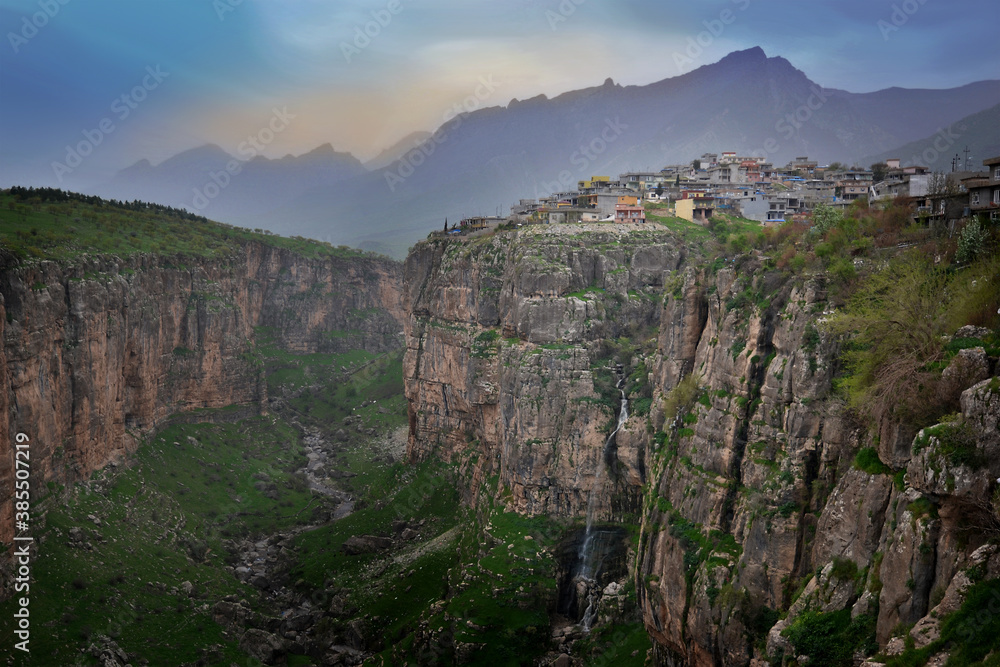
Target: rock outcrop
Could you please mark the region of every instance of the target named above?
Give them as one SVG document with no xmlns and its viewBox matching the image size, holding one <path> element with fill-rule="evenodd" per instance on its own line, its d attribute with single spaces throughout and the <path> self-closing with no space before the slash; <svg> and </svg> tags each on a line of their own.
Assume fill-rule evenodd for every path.
<svg viewBox="0 0 1000 667">
<path fill-rule="evenodd" d="M 496 499 L 517 512 L 581 520 L 591 508 L 597 520 L 641 525 L 633 567 L 638 601 L 659 664 L 747 665 L 793 648 L 784 632 L 804 612 L 850 610 L 854 619 L 868 620 L 883 648 L 898 627 L 928 628 L 942 596 L 954 608 L 972 553 L 1000 528 L 991 499 L 999 477 L 996 359 L 975 348 L 961 352 L 944 376 L 941 391 L 961 396 L 962 412 L 954 422 L 923 430 L 914 440 L 910 428 L 883 425 L 881 442 L 854 423 L 832 387 L 839 349 L 821 325 L 831 308 L 822 276 L 793 279 L 750 254 L 710 264 L 691 258 L 684 242 L 663 227 L 589 229 L 570 225 L 533 228 L 470 240 L 435 239 L 417 245 L 406 262 L 406 392 L 410 403 L 410 459 L 438 456 L 464 465 L 471 483 L 463 492 L 471 503 L 486 478 L 497 479 Z M 638 408 L 607 452 L 604 447 L 618 401 L 614 383 L 620 377 Z M 862 447 L 883 461 L 869 470 L 853 464 Z"/>
<path fill-rule="evenodd" d="M 68 262 L 16 262 L 10 257 L 0 258 L 0 520 L 0 539 L 10 544 L 13 527 L 14 436 L 22 432 L 30 438 L 31 496 L 42 496 L 48 482 L 69 484 L 133 451 L 141 437 L 173 414 L 199 409 L 243 405 L 259 412 L 266 404 L 266 386 L 257 352 L 258 332 L 285 349 L 301 352 L 339 352 L 357 348 L 379 353 L 401 347 L 401 264 L 372 256 L 313 259 L 271 245 L 249 242 L 234 246 L 229 256 L 211 259 L 138 255 L 122 259 L 110 256 L 83 256 Z"/>
<path fill-rule="evenodd" d="M 509 506 L 523 513 L 568 517 L 584 515 L 596 478 L 606 487 L 595 513 L 601 519 L 636 511 L 644 473 L 642 424 L 629 422 L 618 438 L 615 474 L 601 475 L 603 450 L 617 407 L 613 362 L 605 350 L 609 340 L 646 333 L 651 341 L 655 336 L 664 281 L 683 261 L 683 250 L 665 229 L 586 231 L 568 224 L 470 240 L 435 239 L 416 245 L 405 263 L 407 312 L 404 375 L 410 415 L 409 457 L 414 460 L 436 455 L 450 461 L 474 451 L 471 459 L 473 486 L 462 491 L 471 499 L 485 476 L 499 475 L 501 487 L 510 493 Z M 602 376 L 608 398 L 595 389 L 595 376 Z"/>
</svg>

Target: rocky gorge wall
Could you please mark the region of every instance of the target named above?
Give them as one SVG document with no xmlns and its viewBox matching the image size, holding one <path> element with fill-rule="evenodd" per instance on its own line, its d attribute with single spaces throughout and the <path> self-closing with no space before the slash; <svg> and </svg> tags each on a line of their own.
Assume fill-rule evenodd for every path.
<svg viewBox="0 0 1000 667">
<path fill-rule="evenodd" d="M 0 258 L 0 464 L 0 539 L 10 544 L 13 526 L 14 435 L 23 431 L 30 439 L 32 497 L 43 496 L 49 483 L 69 484 L 134 451 L 141 437 L 174 413 L 236 405 L 251 406 L 256 412 L 266 408 L 267 390 L 256 349 L 258 326 L 282 348 L 299 352 L 339 352 L 356 348 L 380 353 L 401 346 L 401 265 L 390 260 L 367 256 L 313 259 L 271 245 L 251 242 L 235 245 L 228 256 L 211 259 L 140 254 L 123 259 L 110 256 L 83 256 L 71 261 L 15 263 L 11 257 Z"/>
<path fill-rule="evenodd" d="M 471 499 L 484 479 L 495 474 L 509 495 L 508 505 L 520 512 L 565 517 L 585 514 L 614 414 L 616 390 L 609 401 L 595 390 L 595 375 L 604 375 L 613 390 L 611 360 L 601 353 L 607 341 L 645 331 L 652 339 L 658 318 L 660 294 L 667 276 L 683 262 L 683 254 L 667 231 L 655 230 L 626 234 L 619 230 L 574 233 L 575 225 L 549 229 L 540 226 L 518 234 L 500 234 L 471 241 L 436 239 L 416 245 L 405 263 L 407 313 L 404 373 L 410 416 L 409 456 L 416 461 L 433 455 L 452 461 L 473 450 L 472 488 L 462 490 Z M 638 510 L 639 489 L 645 480 L 645 437 L 626 427 L 617 440 L 621 474 L 603 476 L 604 492 L 598 495 L 597 517 L 604 519 Z"/>
<path fill-rule="evenodd" d="M 832 389 L 839 349 L 821 327 L 831 308 L 822 276 L 797 279 L 767 268 L 751 254 L 708 265 L 672 232 L 652 224 L 640 228 L 541 227 L 469 241 L 437 239 L 416 245 L 405 266 L 407 312 L 404 375 L 410 412 L 410 458 L 437 456 L 460 463 L 470 475 L 469 500 L 487 479 L 497 479 L 497 499 L 521 514 L 545 514 L 579 522 L 586 514 L 592 488 L 598 520 L 641 525 L 632 568 L 641 615 L 656 647 L 657 664 L 746 665 L 795 657 L 786 632 L 804 612 L 849 610 L 854 623 L 872 628 L 882 650 L 912 627 L 920 647 L 935 637 L 937 612 L 957 608 L 968 585 L 967 568 L 1000 572 L 1000 560 L 986 543 L 998 528 L 990 502 L 1000 470 L 997 460 L 1000 381 L 993 377 L 997 363 L 979 348 L 963 353 L 962 412 L 953 422 L 914 434 L 886 424 L 874 440 L 851 419 Z M 648 405 L 628 420 L 603 468 L 600 459 L 615 406 L 613 364 L 620 363 L 635 406 Z M 866 472 L 853 463 L 861 448 L 879 452 L 878 472 Z M 967 457 L 955 457 L 952 429 L 961 428 Z"/>
</svg>

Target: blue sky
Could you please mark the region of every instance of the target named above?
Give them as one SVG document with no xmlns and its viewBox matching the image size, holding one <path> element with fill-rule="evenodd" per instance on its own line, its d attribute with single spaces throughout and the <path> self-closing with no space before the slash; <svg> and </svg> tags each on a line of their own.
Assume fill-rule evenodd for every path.
<svg viewBox="0 0 1000 667">
<path fill-rule="evenodd" d="M 783 56 L 819 84 L 861 93 L 893 86 L 943 88 L 1000 76 L 1000 54 L 997 50 L 1000 3 L 993 0 L 615 0 L 53 0 L 0 0 L 0 186 L 15 183 L 56 184 L 51 163 L 66 159 L 66 148 L 90 137 L 96 145 L 73 176 L 97 182 L 143 157 L 155 163 L 186 149 L 212 141 L 233 153 L 246 136 L 266 127 L 276 108 L 295 116 L 264 150 L 268 156 L 303 153 L 327 141 L 366 160 L 415 129 L 436 129 L 449 108 L 475 92 L 485 78 L 494 83 L 483 105 L 505 105 L 511 100 L 601 84 L 608 76 L 622 84 L 648 84 L 714 62 L 732 51 L 761 45 L 769 56 Z"/>
</svg>

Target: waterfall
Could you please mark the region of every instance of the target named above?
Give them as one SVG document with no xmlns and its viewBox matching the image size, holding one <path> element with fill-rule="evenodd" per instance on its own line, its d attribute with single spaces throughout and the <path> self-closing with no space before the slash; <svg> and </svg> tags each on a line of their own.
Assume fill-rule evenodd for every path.
<svg viewBox="0 0 1000 667">
<path fill-rule="evenodd" d="M 588 603 L 581 621 L 582 629 L 589 631 L 596 617 L 601 591 L 596 579 L 601 563 L 595 563 L 595 547 L 597 532 L 593 529 L 596 500 L 602 476 L 607 464 L 617 434 L 628 419 L 628 401 L 623 386 L 626 378 L 622 377 L 616 385 L 620 392 L 620 408 L 616 427 L 609 436 L 603 448 L 588 500 L 585 534 L 578 553 L 578 561 L 574 578 L 579 593 L 585 593 Z"/>
</svg>

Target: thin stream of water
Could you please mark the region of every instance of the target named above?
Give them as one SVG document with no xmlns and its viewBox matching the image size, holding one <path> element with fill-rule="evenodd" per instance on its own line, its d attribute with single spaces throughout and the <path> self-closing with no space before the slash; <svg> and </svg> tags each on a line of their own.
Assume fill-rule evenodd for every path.
<svg viewBox="0 0 1000 667">
<path fill-rule="evenodd" d="M 593 528 L 596 500 L 601 480 L 611 448 L 615 440 L 616 435 L 628 419 L 628 402 L 623 387 L 626 378 L 622 377 L 616 385 L 621 395 L 620 409 L 616 428 L 609 436 L 605 444 L 590 493 L 588 501 L 586 528 L 578 555 L 577 571 L 574 580 L 582 583 L 586 586 L 588 603 L 581 622 L 583 629 L 589 631 L 597 613 L 597 606 L 601 592 L 596 580 L 597 568 L 594 563 L 595 541 L 596 532 Z"/>
</svg>

